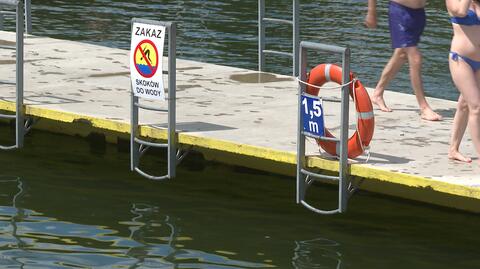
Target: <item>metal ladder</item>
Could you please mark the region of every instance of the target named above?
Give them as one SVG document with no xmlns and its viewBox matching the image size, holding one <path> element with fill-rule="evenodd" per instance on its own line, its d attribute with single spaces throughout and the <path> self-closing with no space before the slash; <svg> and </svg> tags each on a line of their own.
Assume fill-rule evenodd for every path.
<svg viewBox="0 0 480 269">
<path fill-rule="evenodd" d="M 259 8 L 258 17 L 259 39 L 258 49 L 259 65 L 259 71 L 262 72 L 265 70 L 265 54 L 273 54 L 290 57 L 293 59 L 293 76 L 297 78 L 299 70 L 298 64 L 299 46 L 300 33 L 299 26 L 299 15 L 300 5 L 299 0 L 293 0 L 293 16 L 292 21 L 282 19 L 274 18 L 265 18 L 265 0 L 258 0 L 258 10 Z M 265 32 L 266 26 L 265 22 L 271 22 L 275 23 L 292 25 L 293 39 L 293 53 L 271 50 L 266 50 L 266 36 Z"/>
<path fill-rule="evenodd" d="M 25 31 L 27 34 L 31 34 L 32 32 L 31 10 L 31 0 L 24 0 L 24 6 L 25 26 Z M 0 30 L 4 30 L 4 17 L 9 16 L 16 16 L 16 12 L 0 10 Z M 17 5 L 15 4 L 9 4 L 12 3 L 20 2 L 21 1 L 16 1 L 14 0 L 10 1 L 6 0 L 8 1 L 0 1 L 0 5 Z"/>
<path fill-rule="evenodd" d="M 163 22 L 148 20 L 134 18 L 132 21 L 132 29 L 135 22 L 157 25 L 165 26 L 168 34 L 168 109 L 161 109 L 139 103 L 139 97 L 135 96 L 132 88 L 131 95 L 131 170 L 136 172 L 145 177 L 152 180 L 162 180 L 174 178 L 176 175 L 176 167 L 181 160 L 187 155 L 188 151 L 183 152 L 178 149 L 176 131 L 176 24 L 173 22 Z M 139 108 L 147 110 L 159 112 L 164 112 L 168 113 L 168 134 L 167 143 L 157 143 L 146 141 L 140 138 L 139 121 Z M 142 171 L 139 167 L 141 157 L 150 147 L 163 148 L 167 148 L 168 160 L 168 171 L 166 175 L 160 176 L 154 176 Z"/>
<path fill-rule="evenodd" d="M 0 84 L 16 85 L 16 110 L 15 115 L 7 114 L 0 114 L 0 118 L 7 119 L 15 119 L 16 141 L 15 145 L 9 146 L 0 145 L 0 150 L 8 150 L 20 148 L 23 146 L 24 138 L 25 134 L 30 130 L 30 121 L 24 122 L 25 114 L 23 103 L 24 85 L 24 15 L 23 6 L 21 1 L 13 0 L 0 0 L 0 4 L 16 7 L 16 46 L 0 46 L 0 49 L 7 49 L 16 50 L 16 82 L 4 81 L 0 81 Z"/>
<path fill-rule="evenodd" d="M 302 106 L 301 101 L 306 89 L 305 84 L 299 82 L 298 101 L 297 149 L 297 189 L 296 202 L 303 205 L 308 209 L 319 214 L 333 214 L 346 212 L 348 200 L 351 193 L 348 173 L 348 146 L 349 106 L 349 92 L 350 66 L 350 49 L 336 46 L 303 41 L 300 45 L 300 81 L 306 82 L 307 76 L 307 63 L 308 65 L 307 53 L 308 49 L 341 54 L 342 56 L 342 82 L 343 86 L 341 89 L 341 121 L 340 138 L 314 137 L 318 139 L 328 141 L 335 141 L 340 148 L 339 163 L 339 176 L 333 176 L 315 173 L 307 169 L 305 151 L 305 142 L 306 136 L 311 136 L 303 131 Z M 307 189 L 313 182 L 322 180 L 338 182 L 338 208 L 331 210 L 321 210 L 307 203 L 305 199 Z"/>
</svg>

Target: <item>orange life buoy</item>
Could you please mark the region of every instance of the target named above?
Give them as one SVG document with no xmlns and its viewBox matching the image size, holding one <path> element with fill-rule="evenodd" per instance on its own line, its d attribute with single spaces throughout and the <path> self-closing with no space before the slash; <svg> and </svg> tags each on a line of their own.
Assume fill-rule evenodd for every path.
<svg viewBox="0 0 480 269">
<path fill-rule="evenodd" d="M 369 96 L 365 88 L 359 80 L 355 80 L 354 84 L 350 84 L 350 96 L 354 98 L 357 115 L 357 131 L 349 138 L 348 145 L 348 158 L 354 158 L 362 154 L 363 154 L 365 147 L 368 147 L 373 137 L 374 129 L 374 118 L 373 107 Z M 335 82 L 342 85 L 342 68 L 336 65 L 330 64 L 320 64 L 311 70 L 307 80 L 307 83 L 320 87 L 327 82 Z M 339 155 L 339 149 L 337 149 L 337 143 L 333 141 L 322 141 L 317 138 L 317 144 L 330 154 L 337 156 Z M 311 86 L 307 86 L 306 93 L 317 96 L 319 92 L 319 89 Z M 328 131 L 325 127 L 325 137 L 335 137 Z M 353 73 L 350 73 L 350 79 L 351 81 L 354 77 Z"/>
</svg>

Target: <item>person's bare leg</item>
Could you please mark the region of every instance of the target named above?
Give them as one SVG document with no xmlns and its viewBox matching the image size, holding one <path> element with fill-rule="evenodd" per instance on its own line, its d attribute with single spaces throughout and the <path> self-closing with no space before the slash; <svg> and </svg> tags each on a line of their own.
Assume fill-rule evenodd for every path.
<svg viewBox="0 0 480 269">
<path fill-rule="evenodd" d="M 468 123 L 469 113 L 468 105 L 466 101 L 463 97 L 464 96 L 460 94 L 457 105 L 457 110 L 455 114 L 453 124 L 449 150 L 448 154 L 448 158 L 454 160 L 470 163 L 472 160 L 471 158 L 467 157 L 460 153 L 459 148 Z"/>
<path fill-rule="evenodd" d="M 480 156 L 480 83 L 480 70 L 474 75 L 470 66 L 461 60 L 455 61 L 449 59 L 453 81 L 467 103 L 469 112 L 468 115 L 468 123 L 471 137 L 478 156 Z M 480 165 L 480 159 L 478 161 Z"/>
<path fill-rule="evenodd" d="M 406 63 L 407 59 L 405 51 L 400 48 L 394 49 L 394 51 L 389 61 L 383 70 L 380 78 L 372 95 L 372 102 L 378 106 L 381 111 L 388 112 L 392 111 L 386 104 L 383 96 L 385 90 L 389 84 L 393 79 L 399 71 L 402 66 Z"/>
<path fill-rule="evenodd" d="M 417 46 L 405 48 L 409 64 L 410 76 L 412 87 L 416 96 L 421 112 L 421 118 L 426 120 L 433 121 L 437 121 L 442 120 L 442 116 L 433 111 L 427 102 L 425 96 L 421 74 L 422 60 L 422 56 Z"/>
</svg>

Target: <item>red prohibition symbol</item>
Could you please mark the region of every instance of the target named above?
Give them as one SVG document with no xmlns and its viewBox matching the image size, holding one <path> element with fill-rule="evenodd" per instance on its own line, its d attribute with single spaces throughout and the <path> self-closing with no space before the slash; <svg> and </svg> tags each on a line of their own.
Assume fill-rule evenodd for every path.
<svg viewBox="0 0 480 269">
<path fill-rule="evenodd" d="M 139 43 L 135 49 L 134 57 L 134 61 L 135 67 L 138 72 L 141 76 L 146 78 L 150 78 L 154 76 L 158 68 L 158 51 L 154 43 L 150 40 L 144 40 Z"/>
</svg>

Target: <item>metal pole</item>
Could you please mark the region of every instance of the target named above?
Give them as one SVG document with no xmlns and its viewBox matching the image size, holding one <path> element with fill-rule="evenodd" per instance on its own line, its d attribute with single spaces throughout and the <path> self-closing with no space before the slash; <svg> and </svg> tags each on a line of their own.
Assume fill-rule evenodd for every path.
<svg viewBox="0 0 480 269">
<path fill-rule="evenodd" d="M 299 68 L 298 63 L 299 65 L 298 57 L 299 57 L 300 35 L 300 22 L 299 24 L 300 18 L 300 0 L 294 0 L 293 7 L 293 76 L 296 77 L 299 75 Z"/>
<path fill-rule="evenodd" d="M 31 12 L 31 0 L 25 0 L 25 16 L 26 32 L 27 34 L 31 34 L 32 33 L 32 29 Z"/>
<path fill-rule="evenodd" d="M 169 64 L 168 71 L 169 77 L 168 84 L 169 82 L 168 91 L 168 111 L 169 109 L 168 118 L 168 178 L 174 178 L 176 175 L 176 164 L 177 166 L 176 147 L 177 144 L 176 139 L 176 26 L 174 22 L 169 26 L 168 47 L 168 58 Z"/>
<path fill-rule="evenodd" d="M 139 164 L 139 145 L 135 142 L 135 138 L 137 133 L 138 127 L 138 106 L 135 104 L 139 102 L 139 98 L 134 95 L 133 89 L 132 87 L 131 94 L 131 137 L 130 135 L 131 145 L 131 171 L 134 171 L 136 166 L 137 168 Z"/>
<path fill-rule="evenodd" d="M 24 32 L 23 7 L 21 2 L 18 2 L 16 9 L 16 90 L 17 94 L 16 95 L 16 144 L 17 148 L 21 148 L 23 145 L 24 134 L 25 130 L 24 123 L 24 110 L 23 105 L 24 83 Z"/>
<path fill-rule="evenodd" d="M 341 119 L 340 160 L 339 175 L 340 179 L 339 186 L 340 190 L 339 195 L 339 205 L 340 213 L 346 212 L 347 208 L 348 196 L 348 179 L 347 175 L 348 163 L 348 137 L 349 115 L 349 91 L 350 85 L 342 86 L 341 113 Z M 343 73 L 342 84 L 346 84 L 350 79 L 350 49 L 347 47 L 343 53 L 342 58 L 342 67 Z"/>
<path fill-rule="evenodd" d="M 298 104 L 297 111 L 298 109 L 297 118 L 297 189 L 296 202 L 299 203 L 305 198 L 305 175 L 301 171 L 305 166 L 305 137 L 302 132 L 302 106 L 301 101 L 302 95 L 305 90 L 305 85 L 299 82 L 298 93 Z M 301 54 L 299 58 L 300 62 L 299 64 L 300 68 L 300 81 L 306 81 L 307 57 L 306 48 L 301 47 L 300 52 Z"/>
<path fill-rule="evenodd" d="M 258 48 L 258 60 L 259 58 L 258 71 L 263 72 L 265 68 L 265 60 L 263 51 L 265 50 L 265 26 L 264 22 L 265 12 L 265 0 L 259 0 L 258 3 L 258 29 L 259 33 Z"/>
</svg>

